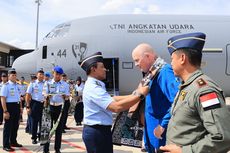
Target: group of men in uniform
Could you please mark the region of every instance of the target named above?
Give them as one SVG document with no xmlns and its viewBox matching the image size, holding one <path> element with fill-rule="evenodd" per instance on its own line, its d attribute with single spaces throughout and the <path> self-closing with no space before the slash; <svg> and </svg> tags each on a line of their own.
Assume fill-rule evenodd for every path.
<svg viewBox="0 0 230 153">
<path fill-rule="evenodd" d="M 20 115 L 22 115 L 23 105 L 25 105 L 28 116 L 27 122 L 29 127 L 28 132 L 32 133 L 32 144 L 37 144 L 40 135 L 42 115 L 44 105 L 49 103 L 50 107 L 51 121 L 51 126 L 56 123 L 58 118 L 61 118 L 55 131 L 55 144 L 54 148 L 56 153 L 60 153 L 62 133 L 64 132 L 64 129 L 68 129 L 66 125 L 66 121 L 68 116 L 68 111 L 70 103 L 69 99 L 70 93 L 70 88 L 67 82 L 67 76 L 59 65 L 53 68 L 53 79 L 50 79 L 51 76 L 50 73 L 44 72 L 43 69 L 39 69 L 28 86 L 28 89 L 24 81 L 23 77 L 19 84 L 17 81 L 17 74 L 15 69 L 10 69 L 8 72 L 8 76 L 4 73 L 2 73 L 1 92 L 1 103 L 3 114 L 4 121 L 3 140 L 3 149 L 6 151 L 11 151 L 15 150 L 11 147 L 22 147 L 22 145 L 17 142 L 17 133 L 20 119 Z M 49 141 L 43 147 L 43 153 L 49 153 Z M 10 80 L 7 82 L 7 78 Z"/>
<path fill-rule="evenodd" d="M 203 33 L 197 32 L 174 36 L 168 40 L 168 48 L 172 61 L 170 65 L 158 56 L 149 44 L 140 44 L 133 50 L 132 57 L 136 65 L 147 75 L 151 75 L 158 66 L 159 72 L 154 74 L 149 83 L 147 84 L 140 80 L 140 85 L 129 95 L 111 97 L 106 90 L 105 85 L 103 81 L 106 77 L 106 70 L 103 61 L 103 57 L 101 52 L 96 53 L 83 59 L 79 62 L 80 67 L 85 71 L 88 77 L 85 83 L 83 95 L 84 111 L 84 125 L 82 137 L 88 153 L 113 153 L 113 148 L 111 128 L 113 123 L 112 112 L 120 112 L 128 109 L 139 102 L 145 99 L 144 120 L 144 138 L 146 150 L 150 153 L 168 152 L 169 153 L 226 153 L 230 148 L 230 113 L 228 108 L 225 103 L 225 98 L 222 90 L 216 83 L 201 71 L 202 50 L 207 36 Z M 65 81 L 65 74 L 63 82 L 61 79 L 63 72 L 62 67 L 56 66 L 53 70 L 53 79 L 44 81 L 44 73 L 42 69 L 37 72 L 37 80 L 30 83 L 26 93 L 26 108 L 32 119 L 32 143 L 37 144 L 37 137 L 38 125 L 41 121 L 41 116 L 43 104 L 49 102 L 51 117 L 53 123 L 57 122 L 62 112 L 62 107 L 65 102 L 67 109 L 69 106 L 69 97 L 70 95 L 69 86 Z M 13 69 L 8 72 L 9 81 L 1 87 L 1 100 L 5 123 L 3 133 L 3 149 L 7 151 L 12 151 L 11 146 L 20 147 L 23 146 L 17 142 L 17 132 L 19 124 L 20 112 L 23 108 L 20 104 L 20 90 L 16 82 L 16 71 Z M 61 119 L 55 132 L 55 144 L 54 148 L 56 153 L 60 153 L 62 132 L 64 125 L 64 119 Z M 49 153 L 49 143 L 45 143 L 43 153 Z M 62 118 L 67 118 L 64 114 Z"/>
<path fill-rule="evenodd" d="M 149 44 L 141 44 L 134 49 L 132 56 L 136 66 L 140 68 L 142 72 L 152 75 L 152 66 L 161 65 L 159 72 L 152 79 L 149 84 L 145 85 L 141 82 L 137 88 L 132 94 L 124 96 L 117 96 L 111 97 L 105 89 L 105 84 L 101 81 L 106 78 L 106 70 L 104 66 L 102 53 L 98 52 L 81 60 L 79 64 L 83 70 L 85 70 L 88 77 L 85 86 L 83 94 L 84 112 L 84 118 L 83 139 L 88 153 L 113 153 L 113 149 L 111 132 L 112 118 L 112 112 L 118 112 L 129 109 L 132 106 L 145 98 L 145 118 L 144 139 L 148 153 L 158 153 L 162 152 L 173 153 L 226 153 L 230 148 L 230 113 L 228 107 L 225 103 L 225 98 L 221 89 L 214 81 L 204 74 L 201 70 L 202 50 L 205 43 L 206 35 L 200 32 L 195 33 L 190 33 L 173 37 L 168 40 L 168 49 L 172 59 L 171 66 L 158 57 Z"/>
</svg>

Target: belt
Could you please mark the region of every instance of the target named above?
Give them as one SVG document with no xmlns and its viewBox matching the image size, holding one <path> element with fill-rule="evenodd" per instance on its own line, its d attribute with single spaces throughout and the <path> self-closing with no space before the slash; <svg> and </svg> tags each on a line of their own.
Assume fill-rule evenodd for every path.
<svg viewBox="0 0 230 153">
<path fill-rule="evenodd" d="M 7 102 L 6 100 L 6 104 L 20 104 L 20 102 Z"/>
<path fill-rule="evenodd" d="M 60 103 L 50 102 L 50 105 L 55 106 L 59 106 L 63 104 L 64 103 Z"/>
<path fill-rule="evenodd" d="M 42 103 L 45 101 L 40 101 L 32 99 L 32 101 Z"/>
<path fill-rule="evenodd" d="M 97 125 L 84 125 L 85 127 L 89 126 L 87 127 L 98 128 L 107 128 L 111 129 L 112 126 L 110 125 L 101 125 L 95 124 Z"/>
</svg>

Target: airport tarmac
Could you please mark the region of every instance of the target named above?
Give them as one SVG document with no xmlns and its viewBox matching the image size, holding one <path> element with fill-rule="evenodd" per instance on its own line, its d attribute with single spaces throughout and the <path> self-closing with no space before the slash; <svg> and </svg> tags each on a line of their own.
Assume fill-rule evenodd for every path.
<svg viewBox="0 0 230 153">
<path fill-rule="evenodd" d="M 66 130 L 66 133 L 63 133 L 62 141 L 62 145 L 61 152 L 64 153 L 86 153 L 86 149 L 84 144 L 82 140 L 82 126 L 76 126 L 75 123 L 73 115 L 68 117 L 67 126 L 70 127 L 70 130 Z M 22 144 L 24 146 L 21 148 L 13 148 L 16 150 L 10 153 L 37 153 L 35 152 L 42 153 L 42 151 L 43 151 L 39 144 L 32 144 L 31 137 L 32 136 L 27 133 L 25 133 L 26 119 L 26 113 L 25 110 L 23 114 L 24 120 L 20 124 L 19 130 L 18 131 L 18 135 L 17 139 L 18 143 Z M 118 146 L 114 145 L 114 153 L 141 153 L 140 148 L 136 148 L 125 146 Z M 3 125 L 0 125 L 0 153 L 8 153 L 2 149 L 2 137 Z M 50 153 L 54 153 L 54 146 L 53 139 L 52 139 L 50 147 Z M 226 100 L 228 105 L 230 105 L 230 98 L 229 96 Z"/>
<path fill-rule="evenodd" d="M 86 149 L 82 139 L 82 132 L 83 126 L 76 126 L 76 124 L 73 116 L 69 116 L 68 118 L 67 125 L 70 129 L 71 130 L 66 130 L 66 133 L 63 133 L 62 141 L 62 145 L 61 152 L 64 153 L 86 153 Z M 24 111 L 23 116 L 24 116 L 23 120 L 20 124 L 18 132 L 18 136 L 17 139 L 18 143 L 22 144 L 24 146 L 21 148 L 12 147 L 16 150 L 12 152 L 9 153 L 37 153 L 35 152 L 42 153 L 43 151 L 39 144 L 32 144 L 31 137 L 32 136 L 27 133 L 25 133 L 26 120 L 27 116 L 25 110 Z M 137 153 L 141 152 L 140 148 L 136 148 L 124 146 L 118 146 L 114 145 L 114 153 Z M 8 153 L 2 149 L 2 137 L 3 125 L 0 125 L 0 153 Z M 54 139 L 52 139 L 50 147 L 50 153 L 54 153 Z"/>
</svg>

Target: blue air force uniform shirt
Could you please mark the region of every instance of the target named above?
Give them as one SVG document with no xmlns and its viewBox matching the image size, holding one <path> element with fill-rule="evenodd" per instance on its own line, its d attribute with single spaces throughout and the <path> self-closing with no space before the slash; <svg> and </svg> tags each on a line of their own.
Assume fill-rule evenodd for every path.
<svg viewBox="0 0 230 153">
<path fill-rule="evenodd" d="M 112 112 L 108 110 L 107 109 L 108 105 L 113 101 L 113 99 L 106 90 L 105 85 L 102 81 L 96 79 L 91 77 L 88 77 L 83 90 L 83 94 L 84 114 L 84 124 L 89 125 L 112 125 L 113 120 L 112 119 Z"/>
<path fill-rule="evenodd" d="M 31 82 L 26 92 L 26 93 L 31 94 L 33 100 L 40 101 L 44 101 L 44 97 L 42 93 L 44 84 L 44 81 L 35 80 L 34 82 Z"/>
<path fill-rule="evenodd" d="M 70 87 L 69 83 L 65 82 L 67 81 L 62 81 L 62 82 L 64 85 L 66 89 L 65 95 L 68 96 L 70 96 Z"/>
<path fill-rule="evenodd" d="M 1 89 L 1 93 L 0 96 L 6 97 L 6 103 L 19 102 L 20 100 L 20 90 L 18 84 L 13 82 L 9 80 L 6 84 L 3 85 Z"/>
<path fill-rule="evenodd" d="M 51 106 L 52 104 L 56 105 L 59 105 L 63 103 L 64 102 L 63 95 L 67 95 L 71 94 L 69 92 L 69 87 L 67 87 L 68 84 L 67 83 L 63 81 L 55 82 L 53 78 L 52 80 L 48 82 L 46 81 L 43 88 L 43 95 L 51 95 L 50 102 Z"/>
<path fill-rule="evenodd" d="M 27 89 L 27 85 L 25 84 L 19 84 L 19 88 L 20 90 L 21 96 L 24 96 L 26 93 Z"/>
<path fill-rule="evenodd" d="M 167 127 L 169 120 L 171 117 L 170 110 L 179 86 L 179 82 L 177 82 L 172 69 L 170 65 L 166 64 L 167 65 L 163 66 L 158 75 L 155 79 L 151 81 L 150 86 L 151 84 L 150 90 L 147 96 L 146 95 L 145 114 L 145 131 L 146 145 L 148 146 L 149 143 L 153 146 L 158 149 L 160 146 L 165 145 L 166 139 L 166 135 L 165 135 Z M 154 136 L 153 131 L 159 125 L 166 129 L 162 136 L 163 139 L 159 139 Z"/>
<path fill-rule="evenodd" d="M 1 94 L 1 89 L 4 84 L 2 81 L 0 84 L 0 92 Z"/>
</svg>

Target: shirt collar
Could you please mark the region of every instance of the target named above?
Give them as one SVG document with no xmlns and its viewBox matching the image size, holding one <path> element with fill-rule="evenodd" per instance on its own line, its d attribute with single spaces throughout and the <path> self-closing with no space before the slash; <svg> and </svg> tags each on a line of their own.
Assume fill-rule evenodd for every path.
<svg viewBox="0 0 230 153">
<path fill-rule="evenodd" d="M 44 83 L 44 81 L 39 81 L 38 79 L 34 82 L 39 83 Z"/>
<path fill-rule="evenodd" d="M 204 74 L 203 73 L 199 68 L 198 70 L 194 71 L 189 77 L 181 86 L 181 88 L 182 88 L 190 84 L 198 77 Z"/>
<path fill-rule="evenodd" d="M 57 82 L 53 79 L 51 81 L 52 83 L 61 84 L 61 81 L 63 80 L 61 80 Z"/>
<path fill-rule="evenodd" d="M 16 81 L 15 83 L 10 80 L 9 81 L 8 80 L 9 84 L 16 84 Z"/>
<path fill-rule="evenodd" d="M 97 82 L 101 84 L 103 86 L 105 86 L 104 82 L 93 77 L 89 76 L 88 75 L 88 80 L 93 82 Z"/>
</svg>

